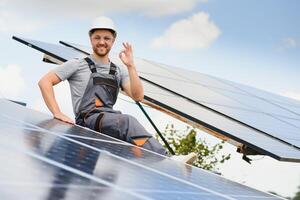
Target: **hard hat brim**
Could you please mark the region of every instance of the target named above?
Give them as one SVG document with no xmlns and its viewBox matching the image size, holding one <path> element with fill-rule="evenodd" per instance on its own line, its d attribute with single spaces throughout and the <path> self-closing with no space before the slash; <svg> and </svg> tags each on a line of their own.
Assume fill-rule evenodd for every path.
<svg viewBox="0 0 300 200">
<path fill-rule="evenodd" d="M 89 30 L 89 36 L 91 36 L 94 31 L 99 30 L 107 30 L 111 32 L 114 36 L 115 38 L 117 36 L 117 32 L 113 29 L 109 28 L 93 28 Z"/>
</svg>

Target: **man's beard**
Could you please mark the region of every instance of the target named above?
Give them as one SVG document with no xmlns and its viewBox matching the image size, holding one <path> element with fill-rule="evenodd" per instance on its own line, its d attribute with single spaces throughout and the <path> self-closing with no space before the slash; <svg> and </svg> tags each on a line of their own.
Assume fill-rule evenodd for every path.
<svg viewBox="0 0 300 200">
<path fill-rule="evenodd" d="M 99 47 L 94 47 L 93 46 L 93 50 L 96 55 L 100 57 L 103 57 L 107 55 L 110 51 L 111 50 L 105 47 L 101 49 L 104 49 L 103 51 L 99 51 L 99 48 L 98 50 Z M 100 45 L 100 49 L 101 47 Z"/>
</svg>

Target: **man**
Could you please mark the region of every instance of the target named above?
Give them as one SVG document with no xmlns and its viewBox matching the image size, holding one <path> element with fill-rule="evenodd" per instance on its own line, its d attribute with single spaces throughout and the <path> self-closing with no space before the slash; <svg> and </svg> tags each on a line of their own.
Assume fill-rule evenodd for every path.
<svg viewBox="0 0 300 200">
<path fill-rule="evenodd" d="M 89 35 L 93 53 L 86 58 L 69 60 L 60 66 L 49 72 L 39 81 L 39 85 L 42 95 L 47 106 L 55 118 L 70 123 L 74 123 L 73 120 L 61 112 L 54 95 L 53 86 L 65 80 L 69 81 L 72 97 L 73 109 L 76 116 L 76 124 L 78 124 L 111 136 L 145 148 L 163 155 L 168 155 L 166 151 L 160 143 L 152 137 L 134 117 L 128 115 L 122 114 L 118 111 L 113 110 L 113 106 L 116 102 L 118 93 L 120 88 L 135 101 L 142 101 L 144 96 L 143 87 L 137 73 L 133 58 L 133 53 L 132 46 L 128 43 L 123 43 L 124 49 L 120 52 L 119 57 L 126 67 L 122 66 L 117 66 L 110 61 L 109 57 L 109 53 L 115 41 L 117 34 L 113 21 L 106 17 L 97 17 L 94 21 L 89 31 Z M 195 159 L 195 155 L 191 154 L 177 159 L 190 164 Z"/>
</svg>

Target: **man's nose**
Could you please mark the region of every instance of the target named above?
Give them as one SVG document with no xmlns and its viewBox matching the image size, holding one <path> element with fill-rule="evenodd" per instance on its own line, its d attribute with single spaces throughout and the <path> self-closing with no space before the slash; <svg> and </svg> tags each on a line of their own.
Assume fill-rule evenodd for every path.
<svg viewBox="0 0 300 200">
<path fill-rule="evenodd" d="M 99 44 L 104 44 L 105 42 L 106 41 L 102 38 L 100 39 L 99 40 Z"/>
</svg>

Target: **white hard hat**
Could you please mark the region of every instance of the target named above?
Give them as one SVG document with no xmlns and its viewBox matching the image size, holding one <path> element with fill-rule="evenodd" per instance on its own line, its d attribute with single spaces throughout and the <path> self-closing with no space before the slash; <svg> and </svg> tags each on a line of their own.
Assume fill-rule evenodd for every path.
<svg viewBox="0 0 300 200">
<path fill-rule="evenodd" d="M 107 29 L 112 31 L 115 37 L 116 37 L 117 31 L 116 33 L 116 28 L 113 21 L 109 18 L 104 16 L 99 16 L 101 17 L 98 17 L 94 19 L 90 28 L 89 33 L 91 36 L 91 32 L 96 29 Z"/>
</svg>

